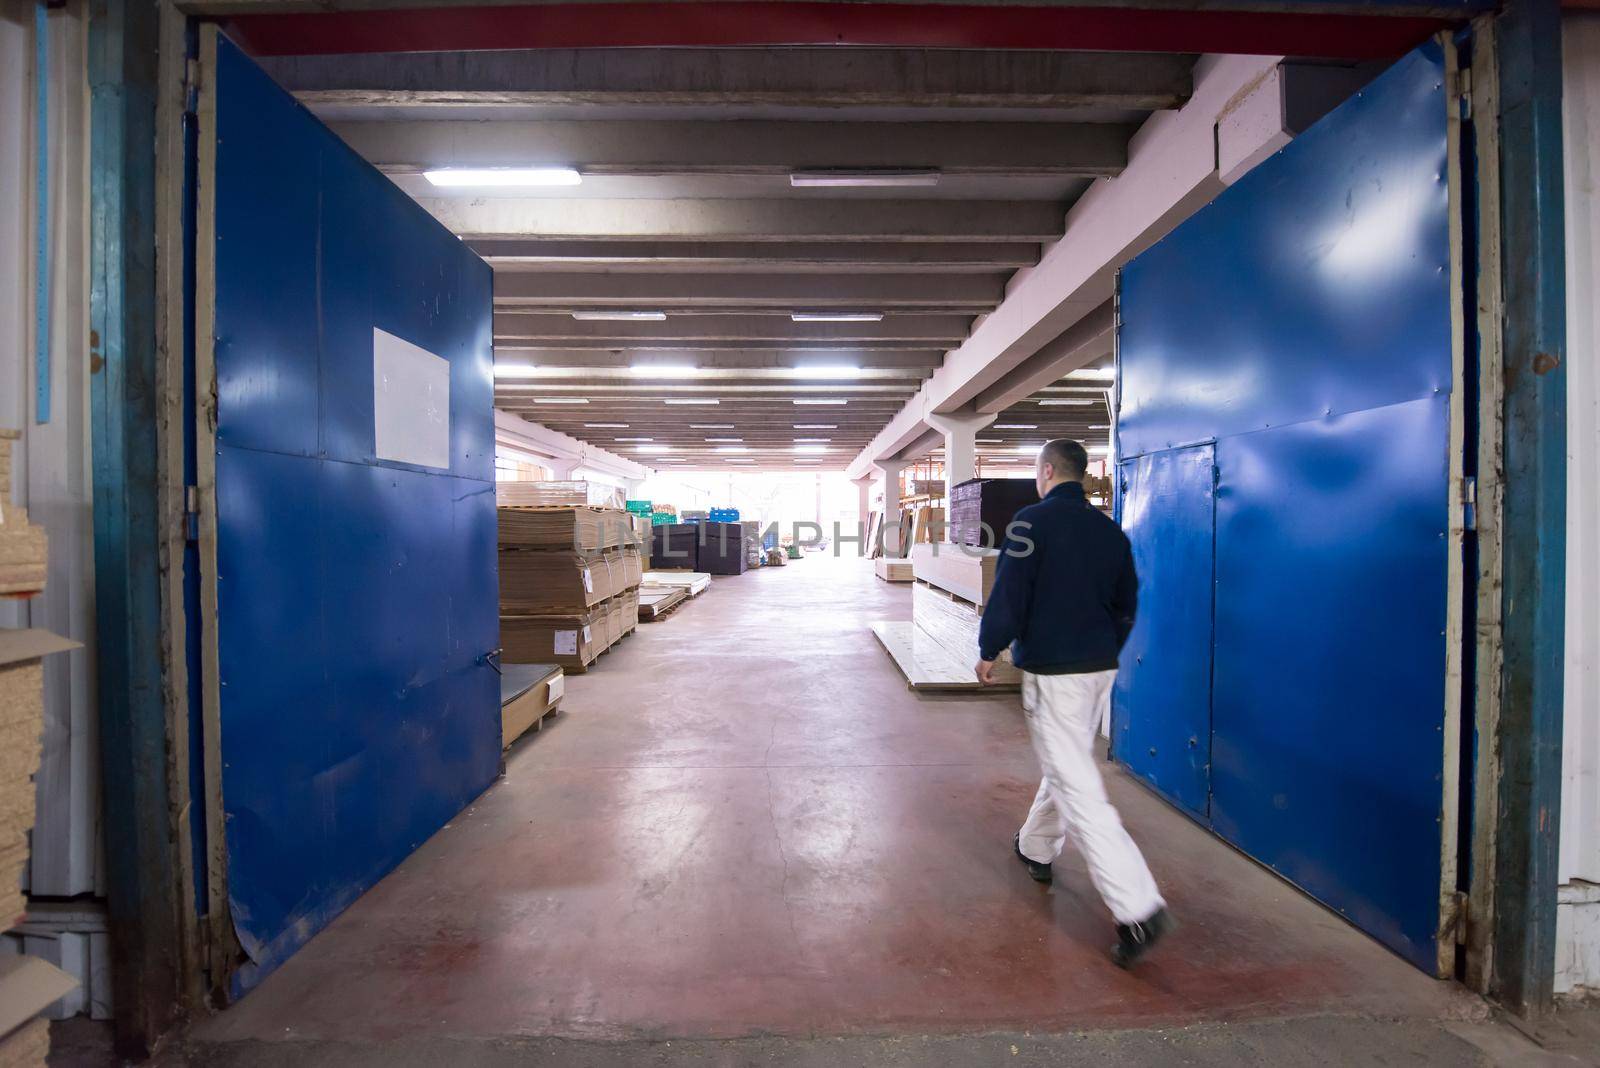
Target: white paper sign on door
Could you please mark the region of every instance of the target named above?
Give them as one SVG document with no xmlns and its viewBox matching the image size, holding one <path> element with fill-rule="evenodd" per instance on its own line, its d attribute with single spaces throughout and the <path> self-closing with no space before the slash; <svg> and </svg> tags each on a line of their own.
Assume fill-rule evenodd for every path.
<svg viewBox="0 0 1600 1068">
<path fill-rule="evenodd" d="M 450 468 L 450 366 L 448 361 L 381 329 L 373 329 L 374 429 L 375 456 L 380 459 L 443 469 Z"/>
</svg>

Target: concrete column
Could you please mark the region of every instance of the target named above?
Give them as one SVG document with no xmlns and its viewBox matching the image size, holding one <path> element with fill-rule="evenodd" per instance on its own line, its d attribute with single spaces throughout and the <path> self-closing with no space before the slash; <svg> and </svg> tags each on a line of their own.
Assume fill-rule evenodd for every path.
<svg viewBox="0 0 1600 1068">
<path fill-rule="evenodd" d="M 967 415 L 930 413 L 925 418 L 927 423 L 942 432 L 944 441 L 945 477 L 947 489 L 976 476 L 976 433 L 994 422 L 999 413 L 983 413 Z"/>
<path fill-rule="evenodd" d="M 875 465 L 879 473 L 884 497 L 884 511 L 882 523 L 885 556 L 904 556 L 908 547 L 900 545 L 899 532 L 900 510 L 900 474 L 906 465 L 905 461 L 881 461 Z"/>
</svg>

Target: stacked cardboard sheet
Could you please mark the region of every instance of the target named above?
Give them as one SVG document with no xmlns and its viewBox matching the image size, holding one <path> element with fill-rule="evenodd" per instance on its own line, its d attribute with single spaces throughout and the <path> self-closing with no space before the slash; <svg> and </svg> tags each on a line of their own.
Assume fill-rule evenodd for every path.
<svg viewBox="0 0 1600 1068">
<path fill-rule="evenodd" d="M 533 615 L 501 615 L 502 660 L 508 664 L 555 663 L 571 674 L 583 673 L 596 658 L 637 626 L 639 597 L 635 587 L 589 608 Z"/>
<path fill-rule="evenodd" d="M 501 676 L 502 702 L 502 746 L 508 749 L 516 739 L 531 728 L 542 729 L 544 717 L 557 710 L 564 694 L 564 673 L 559 666 L 552 664 L 505 664 Z"/>
<path fill-rule="evenodd" d="M 528 482 L 506 481 L 498 482 L 496 486 L 497 504 L 501 506 L 563 506 L 619 508 L 623 506 L 622 493 L 614 487 L 599 483 L 578 480 Z"/>
<path fill-rule="evenodd" d="M 643 572 L 641 556 L 636 548 L 626 547 L 587 552 L 554 550 L 501 549 L 499 557 L 501 611 L 505 614 L 537 614 L 545 611 L 592 606 L 639 585 Z"/>
<path fill-rule="evenodd" d="M 987 601 L 994 579 L 995 568 L 1000 551 L 936 542 L 913 545 L 910 555 L 914 577 L 955 595 L 981 608 Z"/>
<path fill-rule="evenodd" d="M 580 507 L 533 507 L 509 506 L 498 508 L 498 543 L 503 548 L 546 549 L 567 549 L 581 551 L 594 551 L 634 544 L 634 521 L 626 511 L 619 509 Z"/>
<path fill-rule="evenodd" d="M 26 509 L 10 505 L 11 487 L 11 452 L 13 443 L 19 436 L 15 430 L 0 430 L 0 594 L 33 594 L 43 589 L 47 570 L 47 539 L 43 528 L 30 523 Z"/>
</svg>

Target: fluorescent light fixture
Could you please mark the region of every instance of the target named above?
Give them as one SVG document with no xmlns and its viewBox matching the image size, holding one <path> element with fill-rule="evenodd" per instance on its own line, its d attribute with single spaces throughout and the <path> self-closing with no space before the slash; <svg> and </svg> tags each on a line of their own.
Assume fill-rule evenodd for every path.
<svg viewBox="0 0 1600 1068">
<path fill-rule="evenodd" d="M 742 443 L 742 437 L 710 437 L 703 439 L 708 443 Z"/>
<path fill-rule="evenodd" d="M 642 445 L 636 446 L 636 451 L 644 453 L 666 453 L 671 447 L 663 444 L 651 444 L 649 445 Z"/>
<path fill-rule="evenodd" d="M 791 321 L 798 323 L 809 322 L 881 322 L 884 318 L 884 314 L 880 312 L 813 311 L 790 312 Z"/>
<path fill-rule="evenodd" d="M 681 406 L 704 405 L 717 405 L 721 402 L 717 399 L 677 399 L 669 398 L 664 400 L 663 403 L 669 405 Z"/>
<path fill-rule="evenodd" d="M 750 451 L 747 447 L 741 446 L 719 446 L 714 451 L 718 453 L 744 453 Z"/>
<path fill-rule="evenodd" d="M 621 423 L 585 423 L 583 427 L 593 429 L 625 429 L 629 428 L 629 424 Z"/>
<path fill-rule="evenodd" d="M 932 169 L 875 169 L 843 169 L 795 171 L 790 174 L 791 186 L 795 188 L 872 188 L 895 187 L 933 187 L 939 183 L 940 171 Z"/>
<path fill-rule="evenodd" d="M 590 401 L 586 398 L 548 397 L 541 397 L 537 398 L 532 398 L 534 404 L 580 405 L 587 405 Z"/>
<path fill-rule="evenodd" d="M 697 375 L 700 370 L 697 366 L 678 364 L 632 364 L 629 369 L 632 375 L 644 377 L 691 377 Z"/>
<path fill-rule="evenodd" d="M 793 428 L 797 430 L 828 430 L 837 429 L 837 424 L 794 424 Z"/>
<path fill-rule="evenodd" d="M 1070 398 L 1064 397 L 1040 398 L 1036 403 L 1042 406 L 1086 406 L 1096 404 L 1098 399 L 1087 397 L 1080 398 L 1074 397 Z"/>
<path fill-rule="evenodd" d="M 826 398 L 807 398 L 803 399 L 795 399 L 791 402 L 797 406 L 844 406 L 848 402 L 844 399 Z"/>
<path fill-rule="evenodd" d="M 993 424 L 993 429 L 1000 430 L 1032 430 L 1037 429 L 1037 424 L 997 424 Z"/>
<path fill-rule="evenodd" d="M 817 445 L 795 445 L 792 450 L 797 453 L 822 453 L 828 451 L 825 446 Z"/>
<path fill-rule="evenodd" d="M 574 311 L 570 314 L 574 320 L 581 321 L 665 321 L 666 315 L 663 311 L 641 310 L 621 310 L 599 309 Z"/>
<path fill-rule="evenodd" d="M 1079 368 L 1068 373 L 1067 378 L 1078 380 L 1089 380 L 1110 381 L 1114 380 L 1115 374 L 1113 370 L 1107 369 L 1099 369 Z"/>
<path fill-rule="evenodd" d="M 536 377 L 539 368 L 531 364 L 509 364 L 495 363 L 494 368 L 494 378 L 521 378 Z"/>
<path fill-rule="evenodd" d="M 1108 430 L 1111 428 L 1106 424 L 1091 424 L 1087 429 L 1096 430 Z"/>
<path fill-rule="evenodd" d="M 831 438 L 824 438 L 809 437 L 805 438 L 793 438 L 794 443 L 825 443 L 831 442 Z"/>
<path fill-rule="evenodd" d="M 423 175 L 433 185 L 443 187 L 533 187 L 574 186 L 581 183 L 583 177 L 576 169 L 565 167 L 505 168 L 456 168 L 449 167 L 424 171 Z"/>
<path fill-rule="evenodd" d="M 619 442 L 649 442 L 653 441 L 653 437 L 645 436 L 619 436 L 614 439 Z"/>
<path fill-rule="evenodd" d="M 822 366 L 801 367 L 792 369 L 792 373 L 800 377 L 817 378 L 832 378 L 853 377 L 862 373 L 862 369 L 858 366 L 848 365 L 826 365 Z"/>
</svg>

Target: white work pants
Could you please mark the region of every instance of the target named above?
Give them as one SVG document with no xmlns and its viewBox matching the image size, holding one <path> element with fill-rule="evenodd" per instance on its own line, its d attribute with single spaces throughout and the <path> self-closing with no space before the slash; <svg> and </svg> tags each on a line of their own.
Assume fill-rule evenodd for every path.
<svg viewBox="0 0 1600 1068">
<path fill-rule="evenodd" d="M 1147 865 L 1109 800 L 1094 752 L 1099 730 L 1109 706 L 1115 670 L 1083 674 L 1042 675 L 1023 672 L 1022 695 L 1026 719 L 1043 778 L 1029 814 L 1020 831 L 1020 849 L 1025 856 L 1039 863 L 1052 863 L 1060 853 L 1069 833 L 1085 859 L 1094 885 L 1118 924 L 1130 924 L 1146 920 L 1165 905 Z"/>
</svg>

